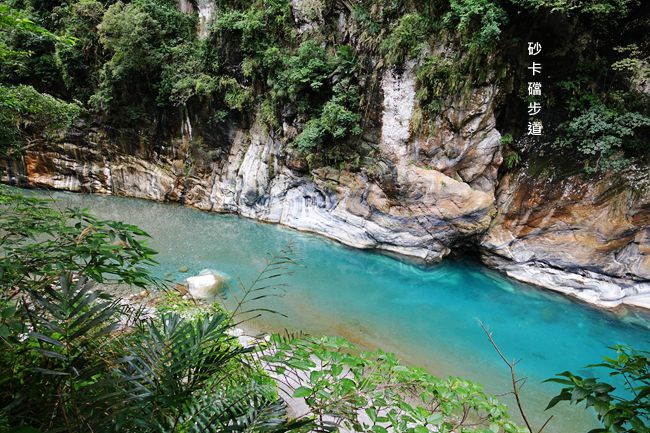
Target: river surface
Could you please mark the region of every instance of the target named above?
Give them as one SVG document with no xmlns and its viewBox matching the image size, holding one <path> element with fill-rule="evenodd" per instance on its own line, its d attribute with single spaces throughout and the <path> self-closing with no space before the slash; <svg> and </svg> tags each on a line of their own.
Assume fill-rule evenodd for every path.
<svg viewBox="0 0 650 433">
<path fill-rule="evenodd" d="M 562 404 L 555 411 L 544 411 L 547 402 L 558 390 L 557 385 L 541 382 L 557 373 L 569 370 L 585 375 L 593 374 L 583 366 L 600 361 L 601 356 L 609 354 L 607 347 L 616 344 L 627 344 L 646 349 L 650 348 L 649 315 L 636 311 L 613 313 L 594 308 L 552 292 L 518 283 L 472 261 L 448 260 L 439 265 L 424 267 L 376 253 L 351 249 L 317 236 L 233 216 L 208 213 L 175 205 L 133 199 L 54 192 L 37 192 L 56 198 L 59 206 L 86 207 L 103 218 L 121 220 L 138 225 L 153 236 L 148 244 L 159 252 L 155 275 L 181 280 L 206 268 L 219 270 L 248 284 L 264 265 L 268 254 L 278 252 L 290 243 L 301 265 L 293 268 L 293 275 L 283 277 L 288 286 L 256 304 L 285 314 L 268 314 L 249 323 L 253 329 L 302 331 L 314 334 L 340 335 L 368 349 L 382 348 L 397 353 L 404 362 L 426 368 L 434 374 L 460 376 L 481 382 L 490 393 L 501 394 L 510 391 L 509 371 L 492 349 L 478 321 L 489 327 L 501 349 L 508 357 L 518 359 L 517 374 L 528 379 L 523 391 L 525 406 L 538 429 L 549 414 L 556 414 L 546 432 L 561 433 L 583 433 L 595 425 L 593 414 Z M 503 396 L 501 400 L 514 407 L 511 397 Z M 179 272 L 184 265 L 190 269 L 188 273 Z"/>
</svg>

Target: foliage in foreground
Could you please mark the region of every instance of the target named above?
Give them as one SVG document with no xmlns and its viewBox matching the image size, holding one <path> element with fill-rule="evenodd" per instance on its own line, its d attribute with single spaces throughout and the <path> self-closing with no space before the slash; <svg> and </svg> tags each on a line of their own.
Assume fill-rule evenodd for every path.
<svg viewBox="0 0 650 433">
<path fill-rule="evenodd" d="M 110 294 L 95 284 L 120 282 L 138 286 L 150 285 L 155 282 L 145 266 L 152 263 L 152 251 L 141 242 L 146 233 L 128 224 L 99 220 L 80 210 L 58 211 L 42 200 L 24 197 L 3 188 L 0 192 L 0 289 L 0 416 L 9 431 L 118 432 L 175 432 L 248 431 L 254 424 L 259 431 L 279 431 L 291 427 L 282 416 L 284 407 L 271 390 L 256 380 L 257 372 L 246 363 L 248 349 L 241 348 L 227 332 L 232 326 L 230 316 L 221 311 L 187 319 L 170 312 L 147 318 L 141 312 L 112 298 Z"/>
<path fill-rule="evenodd" d="M 586 408 L 593 408 L 603 426 L 589 433 L 650 433 L 650 353 L 635 350 L 625 346 L 617 346 L 612 349 L 616 352 L 616 357 L 605 357 L 603 363 L 587 366 L 591 368 L 603 368 L 608 370 L 610 377 L 616 380 L 617 385 L 591 377 L 586 378 L 567 371 L 559 374 L 548 381 L 565 385 L 560 393 L 549 402 L 548 409 L 565 400 L 576 405 L 584 403 Z"/>
<path fill-rule="evenodd" d="M 243 347 L 232 334 L 234 316 L 216 307 L 197 308 L 167 292 L 164 304 L 152 313 L 117 301 L 104 288 L 115 281 L 141 287 L 156 285 L 147 268 L 153 261 L 154 252 L 143 243 L 146 233 L 128 224 L 101 220 L 81 210 L 56 210 L 49 201 L 25 197 L 2 186 L 0 196 L 0 431 L 45 432 L 188 432 L 321 430 L 350 429 L 361 432 L 522 432 L 522 428 L 511 421 L 505 407 L 472 382 L 457 378 L 440 379 L 418 368 L 401 365 L 392 353 L 363 351 L 341 338 L 289 337 L 278 336 Z M 650 431 L 650 354 L 616 346 L 617 356 L 591 367 L 606 368 L 615 381 L 610 383 L 565 372 L 550 380 L 565 386 L 550 403 L 549 408 L 564 400 L 595 409 L 602 426 L 593 433 L 641 433 Z M 294 261 L 284 253 L 273 257 L 250 286 L 242 285 L 243 301 L 258 299 L 264 291 L 277 286 L 276 281 Z M 283 398 L 303 403 L 306 410 L 289 418 Z"/>
<path fill-rule="evenodd" d="M 506 407 L 491 396 L 486 394 L 478 384 L 456 377 L 442 379 L 434 376 L 421 369 L 402 365 L 393 354 L 378 350 L 374 352 L 362 351 L 342 338 L 293 336 L 285 337 L 274 335 L 271 340 L 271 347 L 262 358 L 269 366 L 282 385 L 280 389 L 295 398 L 304 399 L 309 413 L 325 427 L 338 428 L 342 427 L 347 431 L 385 433 L 389 431 L 415 433 L 438 432 L 442 433 L 457 432 L 491 433 L 496 432 L 521 432 L 525 431 L 510 420 Z"/>
</svg>

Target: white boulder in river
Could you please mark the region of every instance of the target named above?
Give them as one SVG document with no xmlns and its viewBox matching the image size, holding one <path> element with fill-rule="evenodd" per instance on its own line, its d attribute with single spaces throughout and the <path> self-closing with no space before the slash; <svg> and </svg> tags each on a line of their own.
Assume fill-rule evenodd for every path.
<svg viewBox="0 0 650 433">
<path fill-rule="evenodd" d="M 196 299 L 200 299 L 209 300 L 215 298 L 218 293 L 226 286 L 228 279 L 226 274 L 207 269 L 202 271 L 196 276 L 188 277 L 186 280 L 187 287 L 190 294 Z"/>
</svg>

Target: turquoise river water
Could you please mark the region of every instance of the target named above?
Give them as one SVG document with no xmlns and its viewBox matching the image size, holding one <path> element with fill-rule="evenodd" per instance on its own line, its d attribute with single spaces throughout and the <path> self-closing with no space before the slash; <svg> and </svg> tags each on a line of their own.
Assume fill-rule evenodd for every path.
<svg viewBox="0 0 650 433">
<path fill-rule="evenodd" d="M 554 293 L 515 282 L 472 261 L 449 260 L 435 266 L 423 267 L 380 254 L 351 249 L 317 236 L 233 216 L 208 213 L 172 205 L 132 199 L 63 193 L 39 193 L 57 198 L 59 206 L 84 206 L 103 218 L 117 219 L 138 225 L 153 235 L 149 244 L 159 252 L 155 273 L 160 276 L 172 274 L 179 281 L 206 268 L 216 269 L 247 282 L 264 266 L 267 253 L 277 252 L 290 242 L 302 264 L 285 280 L 289 285 L 276 297 L 266 298 L 263 304 L 286 315 L 269 314 L 250 323 L 254 329 L 303 331 L 315 334 L 341 335 L 368 349 L 380 348 L 398 353 L 405 362 L 424 367 L 436 374 L 460 376 L 481 382 L 490 393 L 499 394 L 509 392 L 509 371 L 497 356 L 479 325 L 479 319 L 490 328 L 502 350 L 510 357 L 519 359 L 518 375 L 528 378 L 524 390 L 525 405 L 538 428 L 550 413 L 556 417 L 545 431 L 557 433 L 583 433 L 595 424 L 592 414 L 565 405 L 547 413 L 543 409 L 558 387 L 541 381 L 559 372 L 569 370 L 587 375 L 592 374 L 585 366 L 608 354 L 607 347 L 616 344 L 630 344 L 640 348 L 650 349 L 650 316 L 640 312 L 629 311 L 616 314 L 596 309 Z M 183 265 L 189 267 L 189 273 L 178 272 Z M 503 396 L 502 400 L 512 405 L 511 397 Z"/>
</svg>

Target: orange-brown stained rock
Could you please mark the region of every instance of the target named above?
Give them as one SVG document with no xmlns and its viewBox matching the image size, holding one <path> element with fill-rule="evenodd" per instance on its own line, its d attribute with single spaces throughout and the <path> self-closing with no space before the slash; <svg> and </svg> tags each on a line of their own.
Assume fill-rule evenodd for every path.
<svg viewBox="0 0 650 433">
<path fill-rule="evenodd" d="M 481 245 L 490 252 L 517 262 L 541 262 L 562 268 L 580 267 L 612 276 L 642 279 L 650 278 L 650 192 L 633 192 L 629 187 L 621 186 L 614 177 L 597 181 L 582 178 L 578 175 L 556 180 L 527 177 L 521 174 L 517 176 L 511 174 L 504 177 L 498 193 L 497 206 L 499 212 Z"/>
</svg>

